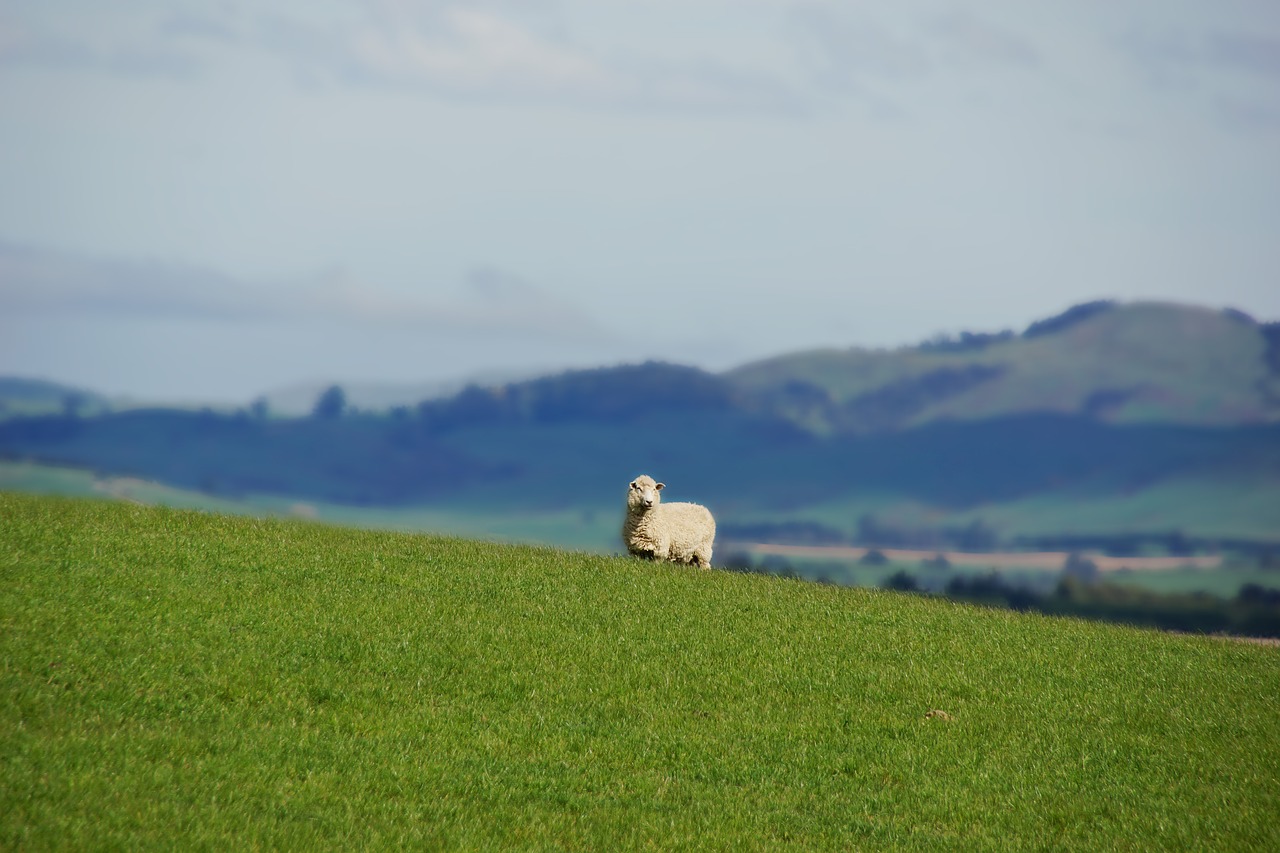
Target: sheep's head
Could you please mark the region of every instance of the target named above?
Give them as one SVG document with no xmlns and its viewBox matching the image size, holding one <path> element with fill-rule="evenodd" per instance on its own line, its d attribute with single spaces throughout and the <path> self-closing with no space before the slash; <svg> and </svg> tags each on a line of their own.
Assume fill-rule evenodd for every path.
<svg viewBox="0 0 1280 853">
<path fill-rule="evenodd" d="M 664 488 L 664 484 L 656 481 L 648 475 L 641 475 L 631 482 L 628 495 L 628 506 L 630 510 L 643 511 L 659 505 L 660 500 L 659 492 Z"/>
</svg>

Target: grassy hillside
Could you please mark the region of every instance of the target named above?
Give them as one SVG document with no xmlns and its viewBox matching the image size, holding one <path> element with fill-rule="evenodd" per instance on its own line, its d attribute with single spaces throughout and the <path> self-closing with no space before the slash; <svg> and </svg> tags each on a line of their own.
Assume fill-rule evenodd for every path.
<svg viewBox="0 0 1280 853">
<path fill-rule="evenodd" d="M 809 428 L 834 431 L 897 429 L 945 419 L 982 419 L 1032 411 L 1077 413 L 1111 423 L 1174 423 L 1211 425 L 1272 422 L 1280 418 L 1280 372 L 1275 369 L 1268 329 L 1237 313 L 1165 303 L 1103 304 L 1085 305 L 1033 325 L 1021 335 L 967 335 L 959 339 L 894 350 L 833 349 L 789 354 L 744 366 L 725 374 L 736 386 L 759 396 Z"/>
<path fill-rule="evenodd" d="M 0 495 L 0 847 L 378 846 L 795 849 L 1034 849 L 1197 848 L 1270 850 L 1280 846 L 1280 652 L 1271 648 L 988 611 L 915 598 L 555 551 L 80 501 Z"/>
</svg>

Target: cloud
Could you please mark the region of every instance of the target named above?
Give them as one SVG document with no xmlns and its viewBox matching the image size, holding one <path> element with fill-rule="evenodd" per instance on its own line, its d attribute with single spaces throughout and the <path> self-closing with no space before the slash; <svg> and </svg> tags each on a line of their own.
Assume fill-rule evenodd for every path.
<svg viewBox="0 0 1280 853">
<path fill-rule="evenodd" d="M 1254 132 L 1268 132 L 1280 130 L 1280 102 L 1259 100 L 1249 100 L 1227 96 L 1219 96 L 1214 100 L 1213 107 L 1216 114 L 1221 123 L 1228 128 Z"/>
<path fill-rule="evenodd" d="M 1118 41 L 1119 50 L 1136 66 L 1148 85 L 1156 89 L 1198 97 L 1197 103 L 1227 129 L 1257 132 L 1280 130 L 1280 36 L 1216 30 L 1194 33 L 1181 29 L 1135 29 L 1126 33 Z"/>
<path fill-rule="evenodd" d="M 356 20 L 326 26 L 277 16 L 265 26 L 264 45 L 293 63 L 304 79 L 340 84 L 373 86 L 467 100 L 548 103 L 590 107 L 747 112 L 796 112 L 804 109 L 800 98 L 780 78 L 698 57 L 684 62 L 660 61 L 592 49 L 568 36 L 565 26 L 534 3 L 532 8 L 496 3 L 431 2 L 423 4 L 367 2 Z"/>
<path fill-rule="evenodd" d="M 239 43 L 242 39 L 242 35 L 232 16 L 224 9 L 222 14 L 209 11 L 195 13 L 188 11 L 171 12 L 160 21 L 158 29 L 164 36 L 182 39 L 206 40 L 224 43 Z"/>
<path fill-rule="evenodd" d="M 920 79 L 933 71 L 934 63 L 918 41 L 890 30 L 870 16 L 853 12 L 837 12 L 826 6 L 802 6 L 791 13 L 790 20 L 792 30 L 798 37 L 802 55 L 808 57 L 822 82 L 835 88 L 852 88 L 874 79 L 896 81 Z"/>
<path fill-rule="evenodd" d="M 121 43 L 103 44 L 102 40 L 79 35 L 67 35 L 10 24 L 0 34 L 0 66 L 25 67 L 96 72 L 122 76 L 190 79 L 200 74 L 206 67 L 204 60 L 191 52 L 176 48 L 172 44 L 132 40 Z"/>
<path fill-rule="evenodd" d="M 1124 34 L 1118 41 L 1120 50 L 1141 68 L 1153 83 L 1165 83 L 1174 80 L 1184 83 L 1203 76 L 1205 72 L 1230 72 L 1248 77 L 1271 78 L 1280 77 L 1280 36 L 1236 32 L 1214 31 L 1194 34 L 1180 29 L 1134 29 Z"/>
<path fill-rule="evenodd" d="M 939 18 L 925 29 L 936 42 L 941 55 L 949 64 L 967 67 L 1012 67 L 1031 68 L 1037 66 L 1040 60 L 1039 52 L 1031 42 L 1001 27 L 968 12 L 957 12 Z"/>
<path fill-rule="evenodd" d="M 609 337 L 609 332 L 582 310 L 516 275 L 485 267 L 468 274 L 463 288 L 447 295 L 405 293 L 379 288 L 340 269 L 294 283 L 252 283 L 213 270 L 161 262 L 95 258 L 0 242 L 0 312 L 12 316 L 125 318 L 259 324 L 323 322 L 368 331 L 395 333 L 426 331 L 506 336 L 553 337 L 591 343 Z"/>
<path fill-rule="evenodd" d="M 224 275 L 207 270 L 157 262 L 99 259 L 0 242 L 0 305 L 6 313 L 105 314 L 153 316 L 195 316 L 219 320 L 244 320 L 262 316 L 264 306 L 246 286 Z"/>
<path fill-rule="evenodd" d="M 806 110 L 806 98 L 781 75 L 760 70 L 753 56 L 740 56 L 715 41 L 687 40 L 683 55 L 640 39 L 628 40 L 626 48 L 601 45 L 620 30 L 575 32 L 552 4 L 538 0 L 517 3 L 494 0 L 350 0 L 323 9 L 213 5 L 197 9 L 132 14 L 98 27 L 75 13 L 55 18 L 0 21 L 0 65 L 113 74 L 188 79 L 233 67 L 254 56 L 275 61 L 275 68 L 311 88 L 367 87 L 460 101 L 715 114 L 798 114 Z"/>
<path fill-rule="evenodd" d="M 1272 78 L 1280 77 L 1280 37 L 1253 34 L 1217 32 L 1207 35 L 1202 54 L 1206 61 L 1219 67 Z"/>
<path fill-rule="evenodd" d="M 789 14 L 790 31 L 797 52 L 816 85 L 832 95 L 850 97 L 866 104 L 874 115 L 897 118 L 906 112 L 904 93 L 916 87 L 933 86 L 948 77 L 985 71 L 1031 70 L 1039 66 L 1040 54 L 1031 42 L 972 13 L 958 12 L 919 22 L 905 21 L 892 25 L 882 18 L 850 6 L 803 4 Z"/>
<path fill-rule="evenodd" d="M 441 19 L 442 27 L 435 32 L 409 27 L 368 27 L 354 34 L 348 44 L 350 60 L 367 73 L 394 82 L 440 82 L 470 91 L 498 88 L 529 93 L 564 91 L 587 95 L 614 84 L 608 71 L 599 61 L 572 46 L 542 38 L 501 15 L 489 10 L 459 7 L 447 10 Z"/>
<path fill-rule="evenodd" d="M 378 289 L 342 271 L 332 272 L 309 284 L 306 294 L 297 294 L 304 302 L 293 304 L 293 310 L 303 315 L 312 315 L 389 330 L 424 329 L 472 334 L 546 336 L 561 337 L 577 341 L 595 341 L 609 336 L 607 330 L 577 307 L 546 290 L 514 274 L 486 267 L 468 272 L 462 288 L 451 294 L 417 297 Z"/>
</svg>

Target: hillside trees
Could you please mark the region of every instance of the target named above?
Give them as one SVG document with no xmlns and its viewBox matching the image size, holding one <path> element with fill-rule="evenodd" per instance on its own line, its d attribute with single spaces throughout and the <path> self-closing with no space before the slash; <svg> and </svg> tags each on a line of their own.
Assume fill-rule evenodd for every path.
<svg viewBox="0 0 1280 853">
<path fill-rule="evenodd" d="M 1098 300 L 1094 301 L 1078 304 L 1055 316 L 1031 323 L 1023 333 L 1023 338 L 1034 338 L 1057 333 L 1097 315 L 1114 309 L 1117 304 L 1114 300 Z"/>
<path fill-rule="evenodd" d="M 342 388 L 335 384 L 326 389 L 318 398 L 312 412 L 313 417 L 318 419 L 331 420 L 340 417 L 347 407 L 346 395 Z"/>
<path fill-rule="evenodd" d="M 700 369 L 652 361 L 639 365 L 572 371 L 519 383 L 490 387 L 470 386 L 452 398 L 425 401 L 417 407 L 420 418 L 429 430 L 448 431 L 465 427 L 504 424 L 550 424 L 570 422 L 619 423 L 644 418 L 659 412 L 686 414 L 710 411 L 728 411 L 734 408 L 735 396 L 728 382 Z"/>
</svg>

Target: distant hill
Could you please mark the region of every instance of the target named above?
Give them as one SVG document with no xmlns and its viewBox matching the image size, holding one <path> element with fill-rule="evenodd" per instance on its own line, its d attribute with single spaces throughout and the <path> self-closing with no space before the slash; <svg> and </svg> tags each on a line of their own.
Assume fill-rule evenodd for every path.
<svg viewBox="0 0 1280 853">
<path fill-rule="evenodd" d="M 1163 304 L 1090 303 L 1033 324 L 1021 333 L 967 334 L 895 350 L 824 350 L 778 357 L 719 374 L 659 362 L 569 372 L 518 382 L 470 385 L 457 393 L 382 413 L 365 407 L 328 417 L 272 418 L 259 409 L 234 414 L 160 409 L 91 413 L 63 411 L 0 422 L 0 459 L 85 467 L 101 474 L 133 476 L 231 498 L 266 495 L 367 506 L 428 505 L 488 514 L 617 511 L 619 485 L 644 471 L 668 481 L 675 495 L 711 502 L 731 526 L 820 523 L 840 537 L 864 535 L 872 512 L 880 531 L 896 525 L 908 539 L 931 538 L 983 521 L 983 536 L 1010 543 L 1018 537 L 1143 531 L 1153 536 L 1242 537 L 1274 543 L 1280 536 L 1280 330 L 1237 313 Z"/>
<path fill-rule="evenodd" d="M 11 417 L 73 412 L 81 414 L 97 413 L 111 408 L 111 399 L 88 390 L 59 383 L 37 379 L 0 376 L 0 419 Z"/>
<path fill-rule="evenodd" d="M 278 416 L 293 417 L 309 415 L 321 394 L 335 383 L 340 385 L 350 406 L 364 411 L 383 412 L 399 407 L 414 406 L 424 401 L 455 395 L 468 386 L 494 386 L 528 379 L 529 375 L 523 372 L 507 371 L 495 371 L 457 379 L 412 383 L 370 382 L 336 383 L 332 381 L 303 383 L 272 390 L 260 396 L 272 414 Z"/>
<path fill-rule="evenodd" d="M 822 349 L 785 354 L 751 363 L 716 375 L 725 382 L 725 393 L 746 411 L 779 418 L 818 434 L 881 432 L 913 427 L 943 419 L 973 420 L 1046 412 L 1077 415 L 1106 423 L 1166 423 L 1206 425 L 1260 424 L 1280 421 L 1280 323 L 1261 324 L 1242 312 L 1158 302 L 1120 303 L 1100 301 L 1074 306 L 1060 314 L 1031 323 L 1023 332 L 962 333 L 896 349 Z M 341 383 L 349 406 L 373 413 L 430 401 L 444 403 L 465 390 L 474 405 L 477 391 L 528 401 L 558 383 L 561 395 L 608 395 L 612 367 L 536 377 L 498 373 L 431 383 Z M 316 382 L 280 389 L 262 395 L 273 415 L 306 416 L 330 382 Z M 570 381 L 580 386 L 588 375 L 601 379 L 594 387 L 567 387 Z"/>
<path fill-rule="evenodd" d="M 1260 324 L 1242 313 L 1162 303 L 1119 304 L 1099 302 L 1078 306 L 1058 316 L 1034 323 L 1021 334 L 965 335 L 894 350 L 826 349 L 785 355 L 742 366 L 725 374 L 730 383 L 752 395 L 766 410 L 817 432 L 872 432 L 907 428 L 941 420 L 977 420 L 1031 413 L 1057 412 L 1108 423 L 1164 423 L 1206 425 L 1258 424 L 1280 422 L 1280 327 Z"/>
</svg>

